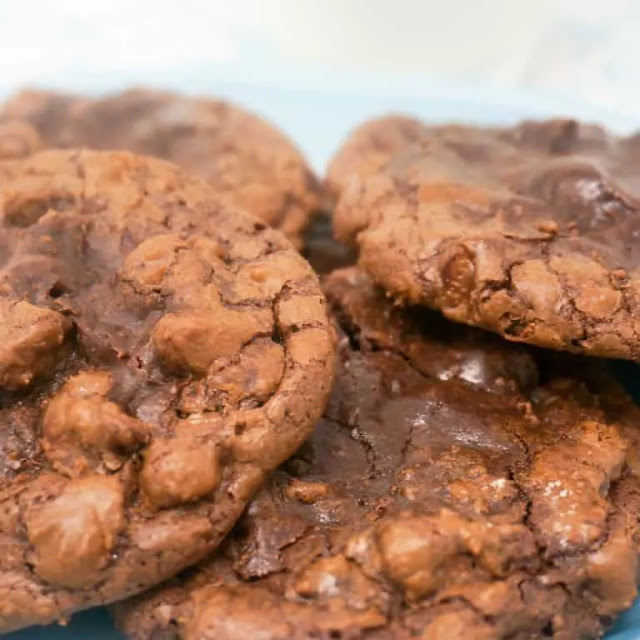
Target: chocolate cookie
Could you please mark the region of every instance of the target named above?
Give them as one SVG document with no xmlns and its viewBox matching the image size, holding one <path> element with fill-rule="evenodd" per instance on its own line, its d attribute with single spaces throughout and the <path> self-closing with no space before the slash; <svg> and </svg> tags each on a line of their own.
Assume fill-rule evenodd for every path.
<svg viewBox="0 0 640 640">
<path fill-rule="evenodd" d="M 28 156 L 36 151 L 42 146 L 40 137 L 34 127 L 25 121 L 17 120 L 5 120 L 0 122 L 0 161 L 7 160 L 16 159 Z"/>
<path fill-rule="evenodd" d="M 399 115 L 390 115 L 368 121 L 354 130 L 330 161 L 326 170 L 325 183 L 329 193 L 336 200 L 354 175 L 362 178 L 380 171 L 397 154 L 429 134 L 429 129 L 417 119 Z"/>
<path fill-rule="evenodd" d="M 433 311 L 398 311 L 355 269 L 335 273 L 327 280 L 327 291 L 345 332 L 332 401 L 308 442 L 270 480 L 221 549 L 198 568 L 160 588 L 114 607 L 118 625 L 132 638 L 161 640 L 351 638 L 450 640 L 454 638 L 480 640 L 551 637 L 563 640 L 598 637 L 616 614 L 631 604 L 636 594 L 638 509 L 640 505 L 638 473 L 638 408 L 605 376 L 592 381 L 583 363 L 553 363 L 477 330 L 462 334 Z"/>
<path fill-rule="evenodd" d="M 352 183 L 340 200 L 333 219 L 337 236 L 357 247 L 360 263 L 394 298 L 439 309 L 449 318 L 498 332 L 505 338 L 561 350 L 636 360 L 640 358 L 640 171 L 640 138 L 614 139 L 596 127 L 583 126 L 571 121 L 551 121 L 544 123 L 525 123 L 513 129 L 435 128 L 406 152 L 397 154 L 378 174 Z"/>
<path fill-rule="evenodd" d="M 299 247 L 301 243 L 301 233 L 308 224 L 311 213 L 321 205 L 318 185 L 301 154 L 282 133 L 255 115 L 224 101 L 190 97 L 147 89 L 134 89 L 110 96 L 96 99 L 38 91 L 25 91 L 12 98 L 0 111 L 0 116 L 27 119 L 36 127 L 48 146 L 65 147 L 90 147 L 96 149 L 121 149 L 160 157 L 172 161 L 206 179 L 221 193 L 226 194 L 234 202 L 285 233 Z"/>
<path fill-rule="evenodd" d="M 317 278 L 283 235 L 217 198 L 214 190 L 168 163 L 122 152 L 58 151 L 41 152 L 21 161 L 0 163 L 0 424 L 0 631 L 62 618 L 74 611 L 141 591 L 202 558 L 220 542 L 268 471 L 290 456 L 308 435 L 326 403 L 334 368 L 333 335 Z"/>
</svg>

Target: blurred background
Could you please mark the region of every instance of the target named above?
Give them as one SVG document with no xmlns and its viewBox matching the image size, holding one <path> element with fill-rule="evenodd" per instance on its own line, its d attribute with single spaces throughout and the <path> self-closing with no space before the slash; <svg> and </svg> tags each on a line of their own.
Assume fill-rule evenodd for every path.
<svg viewBox="0 0 640 640">
<path fill-rule="evenodd" d="M 636 107 L 640 93 L 640 3 L 635 0 L 285 0 L 111 0 L 97 3 L 84 0 L 7 0 L 0 4 L 0 97 L 26 84 L 98 93 L 131 84 L 154 84 L 199 93 L 216 93 L 230 97 L 276 121 L 297 139 L 319 170 L 346 130 L 364 117 L 391 110 L 405 110 L 434 120 L 453 119 L 501 122 L 524 116 L 568 114 L 599 120 L 622 132 L 640 126 L 640 110 Z"/>
</svg>

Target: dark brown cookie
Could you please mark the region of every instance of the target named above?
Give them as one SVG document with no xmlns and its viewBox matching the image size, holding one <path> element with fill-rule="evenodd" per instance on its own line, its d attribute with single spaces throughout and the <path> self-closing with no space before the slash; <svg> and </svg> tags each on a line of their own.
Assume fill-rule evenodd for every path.
<svg viewBox="0 0 640 640">
<path fill-rule="evenodd" d="M 317 277 L 281 234 L 219 199 L 209 186 L 165 162 L 123 152 L 65 151 L 40 152 L 25 160 L 0 164 L 0 502 L 0 631 L 62 618 L 74 611 L 135 593 L 171 576 L 216 548 L 268 471 L 292 454 L 308 435 L 326 403 L 334 370 L 333 337 Z"/>
<path fill-rule="evenodd" d="M 37 128 L 46 145 L 60 147 L 88 147 L 96 149 L 122 149 L 167 159 L 208 180 L 219 192 L 228 196 L 234 202 L 285 233 L 297 246 L 301 246 L 301 234 L 308 223 L 312 212 L 321 204 L 318 184 L 299 151 L 281 132 L 255 115 L 223 101 L 182 96 L 172 93 L 146 89 L 134 89 L 110 96 L 96 99 L 38 91 L 26 91 L 17 95 L 0 109 L 0 117 L 25 118 Z"/>
<path fill-rule="evenodd" d="M 572 121 L 551 121 L 544 123 L 525 123 L 513 129 L 477 129 L 466 127 L 435 127 L 408 150 L 395 155 L 377 175 L 353 182 L 342 195 L 334 216 L 336 236 L 357 246 L 360 264 L 396 299 L 439 309 L 449 318 L 495 331 L 508 339 L 561 350 L 628 359 L 640 359 L 640 171 L 640 138 L 614 139 L 596 127 L 578 125 Z"/>
<path fill-rule="evenodd" d="M 326 170 L 325 183 L 329 194 L 336 200 L 354 176 L 363 177 L 374 174 L 384 168 L 393 157 L 428 134 L 429 130 L 423 123 L 416 119 L 400 115 L 390 115 L 368 121 L 354 130 L 330 161 Z"/>
<path fill-rule="evenodd" d="M 327 281 L 327 292 L 346 334 L 341 346 L 338 375 L 330 404 L 310 439 L 261 492 L 222 549 L 197 570 L 115 608 L 118 625 L 133 639 L 237 640 L 258 637 L 267 640 L 326 638 L 477 640 L 553 637 L 559 640 L 595 638 L 636 596 L 638 511 L 640 498 L 637 433 L 639 409 L 605 376 L 592 380 L 586 367 L 571 361 L 564 367 L 473 329 L 464 334 L 430 310 L 406 312 L 393 307 L 357 269 L 334 273 Z"/>
<path fill-rule="evenodd" d="M 353 249 L 336 241 L 333 234 L 331 220 L 328 214 L 315 215 L 305 234 L 304 241 L 304 249 L 302 253 L 317 274 L 327 274 L 336 269 L 355 264 L 357 256 Z"/>
</svg>

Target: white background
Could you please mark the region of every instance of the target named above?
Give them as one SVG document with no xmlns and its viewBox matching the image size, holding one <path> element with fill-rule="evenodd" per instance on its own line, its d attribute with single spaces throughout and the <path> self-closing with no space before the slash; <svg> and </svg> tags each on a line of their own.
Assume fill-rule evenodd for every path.
<svg viewBox="0 0 640 640">
<path fill-rule="evenodd" d="M 393 108 L 418 111 L 427 117 L 499 120 L 505 112 L 531 115 L 569 113 L 600 120 L 619 130 L 640 127 L 640 3 L 636 0 L 174 0 L 0 0 L 0 96 L 28 83 L 98 92 L 133 83 L 153 83 L 197 92 L 220 92 L 264 113 L 289 130 L 320 164 L 325 160 L 333 140 L 367 112 L 349 106 L 349 96 L 369 97 L 370 113 Z M 303 113 L 301 103 L 310 104 L 312 97 L 318 102 Z"/>
</svg>

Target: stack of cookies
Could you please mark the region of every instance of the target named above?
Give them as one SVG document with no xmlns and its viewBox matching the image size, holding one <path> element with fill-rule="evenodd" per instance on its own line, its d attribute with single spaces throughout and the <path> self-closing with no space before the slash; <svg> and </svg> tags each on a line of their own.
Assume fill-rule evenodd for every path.
<svg viewBox="0 0 640 640">
<path fill-rule="evenodd" d="M 513 128 L 434 127 L 399 115 L 365 123 L 342 145 L 320 185 L 293 144 L 261 119 L 223 102 L 136 89 L 113 97 L 96 99 L 29 91 L 0 108 L 0 489 L 0 632 L 66 618 L 78 610 L 110 602 L 117 627 L 134 640 L 355 639 L 506 640 L 598 638 L 636 598 L 640 504 L 640 411 L 610 372 L 606 358 L 640 359 L 640 138 L 614 138 L 600 128 L 570 121 L 526 122 Z"/>
</svg>

